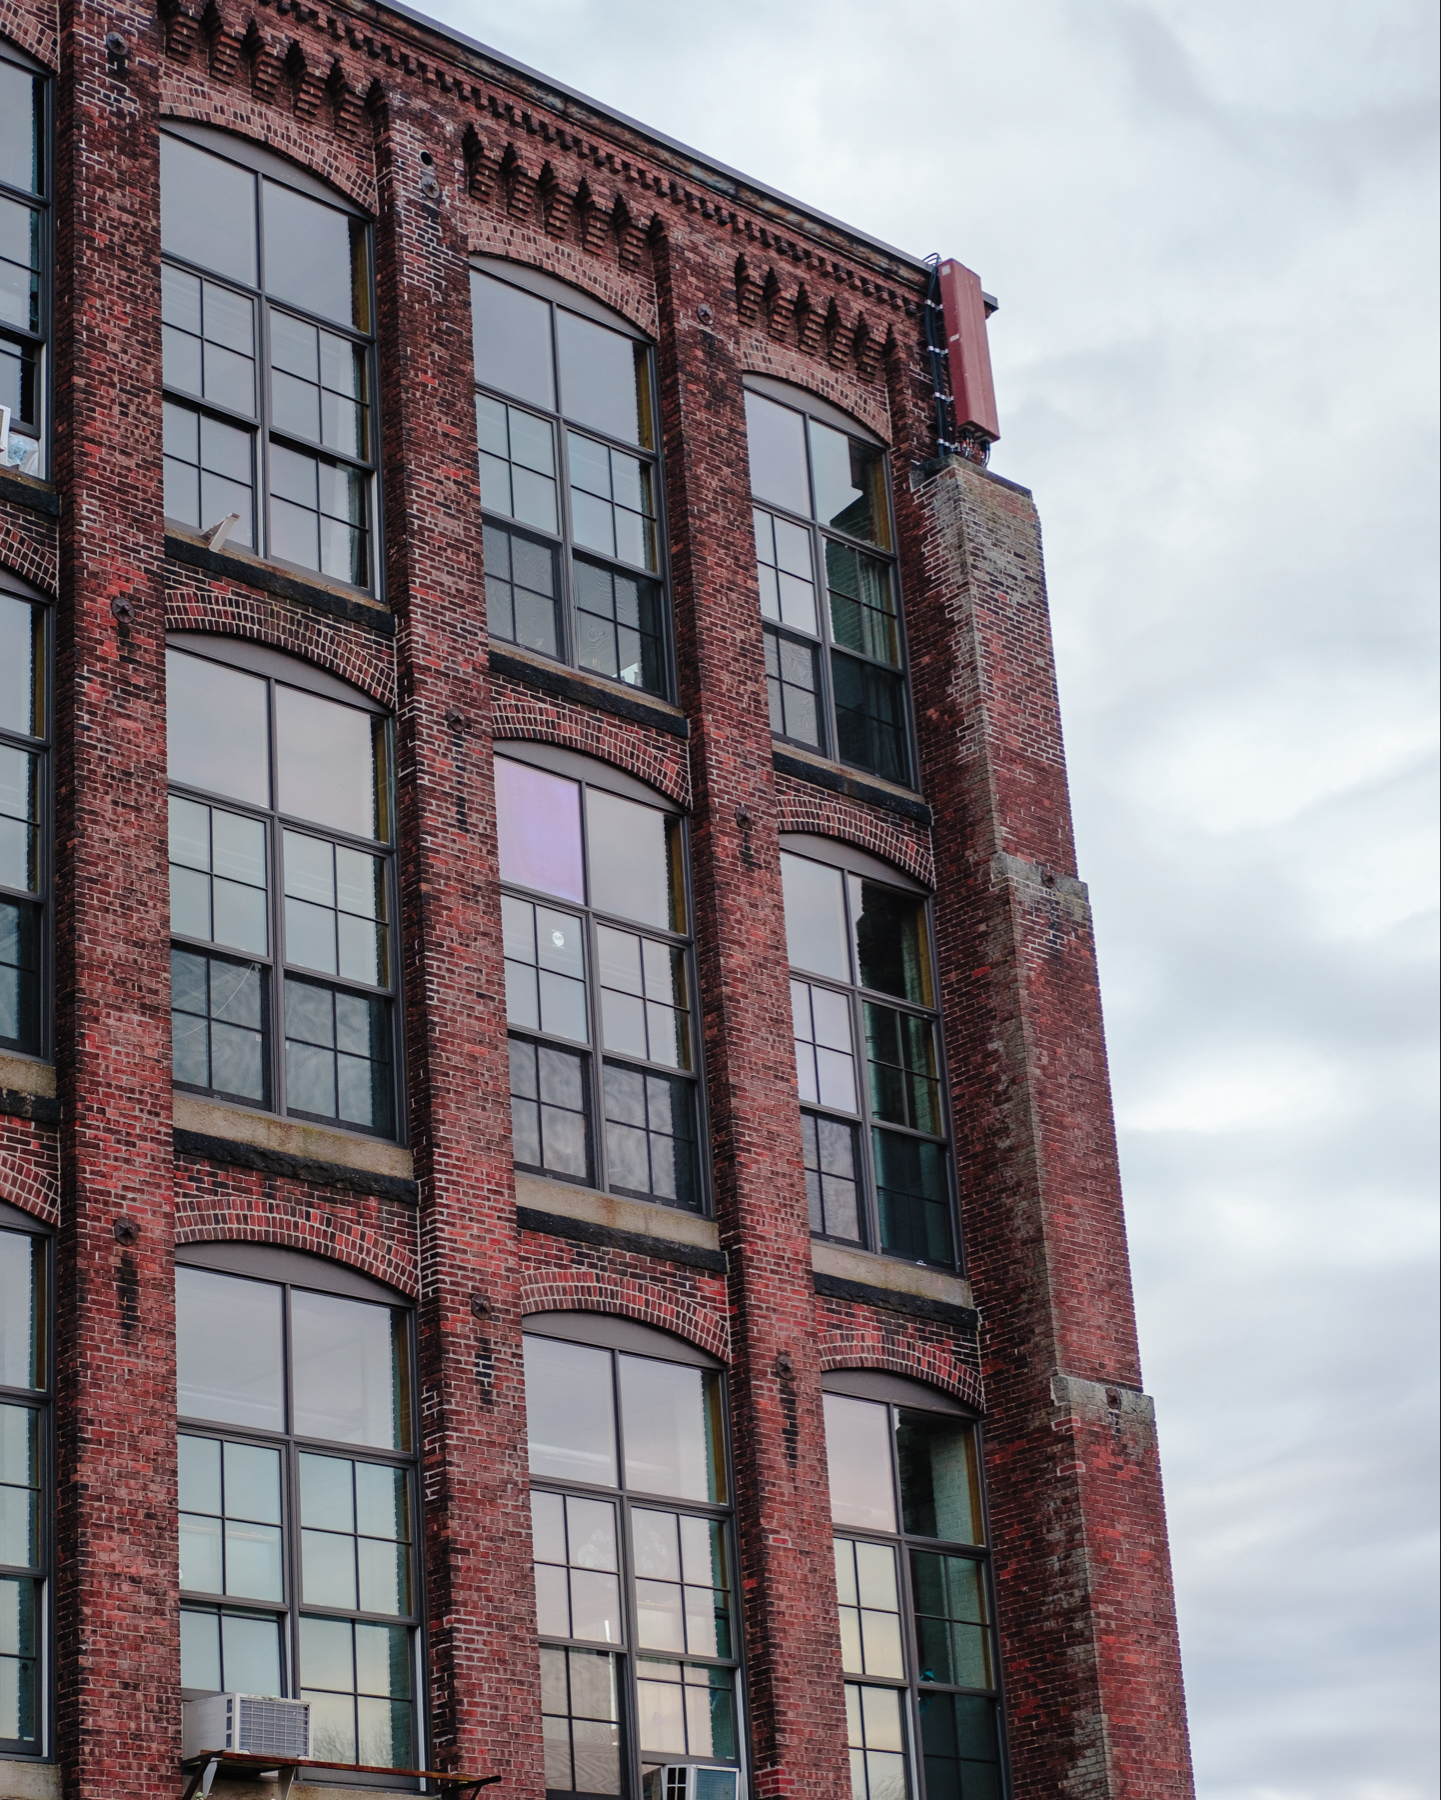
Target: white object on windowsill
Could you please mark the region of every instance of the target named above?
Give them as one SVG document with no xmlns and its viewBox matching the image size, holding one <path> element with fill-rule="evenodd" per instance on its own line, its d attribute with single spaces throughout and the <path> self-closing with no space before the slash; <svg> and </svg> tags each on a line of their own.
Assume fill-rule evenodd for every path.
<svg viewBox="0 0 1441 1800">
<path fill-rule="evenodd" d="M 27 474 L 35 474 L 38 468 L 40 446 L 37 440 L 19 433 L 12 433 L 10 427 L 12 413 L 10 408 L 0 405 L 0 466 Z"/>
</svg>

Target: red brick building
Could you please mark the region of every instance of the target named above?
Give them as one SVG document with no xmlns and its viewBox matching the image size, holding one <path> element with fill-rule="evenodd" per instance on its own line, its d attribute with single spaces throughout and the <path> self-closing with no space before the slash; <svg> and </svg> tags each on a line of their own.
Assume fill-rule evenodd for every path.
<svg viewBox="0 0 1441 1800">
<path fill-rule="evenodd" d="M 996 427 L 979 281 L 958 263 L 936 271 L 395 6 L 162 0 L 158 11 L 5 0 L 0 53 L 0 1797 L 283 1792 L 296 1763 L 215 1762 L 202 1700 L 222 1691 L 308 1703 L 311 1757 L 296 1793 L 444 1792 L 424 1770 L 497 1776 L 501 1794 L 939 1800 L 1191 1793 L 1155 1434 L 1137 1357 L 1089 912 L 1075 871 L 1037 522 L 1029 494 L 984 466 Z"/>
</svg>

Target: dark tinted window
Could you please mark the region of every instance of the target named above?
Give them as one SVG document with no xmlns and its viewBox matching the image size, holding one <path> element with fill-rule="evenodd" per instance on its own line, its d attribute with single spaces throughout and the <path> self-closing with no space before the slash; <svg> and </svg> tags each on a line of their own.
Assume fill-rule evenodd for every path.
<svg viewBox="0 0 1441 1800">
<path fill-rule="evenodd" d="M 0 467 L 43 476 L 46 472 L 46 379 L 45 348 L 50 310 L 51 218 L 49 204 L 49 82 L 36 70 L 21 66 L 23 59 L 0 43 L 0 406 L 8 410 L 8 420 L 0 413 Z"/>
<path fill-rule="evenodd" d="M 801 395 L 794 408 L 749 390 L 746 399 L 752 492 L 758 503 L 753 509 L 758 583 L 766 644 L 768 701 L 773 734 L 903 784 L 910 781 L 909 736 L 897 572 L 893 558 L 886 459 L 880 448 L 807 414 Z"/>
<path fill-rule="evenodd" d="M 585 301 L 566 306 L 562 288 L 544 295 L 477 269 L 471 274 L 477 421 L 489 629 L 492 636 L 656 694 L 667 691 L 666 617 L 659 472 L 652 419 L 650 350 L 637 336 L 584 315 Z"/>
</svg>

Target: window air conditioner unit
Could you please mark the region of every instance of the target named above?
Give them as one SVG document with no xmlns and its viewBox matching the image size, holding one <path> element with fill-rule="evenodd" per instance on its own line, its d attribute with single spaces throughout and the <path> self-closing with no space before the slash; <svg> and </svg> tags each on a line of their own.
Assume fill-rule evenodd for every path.
<svg viewBox="0 0 1441 1800">
<path fill-rule="evenodd" d="M 693 1765 L 665 1765 L 651 1770 L 645 1780 L 645 1800 L 738 1800 L 739 1773 L 736 1769 Z"/>
<path fill-rule="evenodd" d="M 311 1755 L 311 1706 L 307 1701 L 235 1693 L 222 1693 L 183 1703 L 183 1754 L 187 1759 L 225 1751 L 286 1761 L 307 1760 Z"/>
</svg>

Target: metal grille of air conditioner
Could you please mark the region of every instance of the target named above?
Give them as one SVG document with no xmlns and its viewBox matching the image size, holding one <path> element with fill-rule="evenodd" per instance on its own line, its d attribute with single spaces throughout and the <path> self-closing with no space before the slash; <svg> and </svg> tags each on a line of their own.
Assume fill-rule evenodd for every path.
<svg viewBox="0 0 1441 1800">
<path fill-rule="evenodd" d="M 232 1747 L 243 1754 L 305 1759 L 310 1756 L 310 1708 L 308 1702 L 236 1694 Z"/>
</svg>

